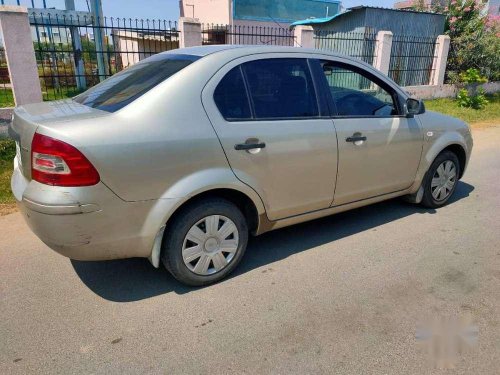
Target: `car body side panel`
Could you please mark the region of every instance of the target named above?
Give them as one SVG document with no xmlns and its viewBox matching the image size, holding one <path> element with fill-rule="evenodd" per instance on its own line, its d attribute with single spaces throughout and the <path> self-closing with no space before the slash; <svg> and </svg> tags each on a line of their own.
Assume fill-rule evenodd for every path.
<svg viewBox="0 0 500 375">
<path fill-rule="evenodd" d="M 222 78 L 233 68 L 245 62 L 263 59 L 292 58 L 306 58 L 310 56 L 298 54 L 253 54 L 252 55 L 233 60 L 220 69 L 207 84 L 202 93 L 203 104 L 221 142 L 232 169 L 239 180 L 252 187 L 262 197 L 269 219 L 274 220 L 329 207 L 332 202 L 337 170 L 337 138 L 331 119 L 327 118 L 258 120 L 229 122 L 224 119 L 217 108 L 213 99 L 214 90 Z M 266 144 L 266 147 L 254 153 L 234 149 L 235 144 L 243 143 L 248 139 L 255 139 Z"/>
<path fill-rule="evenodd" d="M 419 188 L 426 173 L 433 161 L 442 150 L 451 145 L 459 145 L 464 149 L 466 156 L 466 167 L 472 151 L 473 143 L 470 128 L 462 121 L 455 118 L 431 111 L 426 111 L 425 113 L 415 116 L 420 123 L 423 129 L 424 140 L 422 156 L 419 167 L 416 174 L 415 181 L 411 189 L 411 193 L 415 193 Z"/>
<path fill-rule="evenodd" d="M 384 118 L 338 118 L 333 120 L 337 130 L 339 141 L 339 168 L 337 185 L 333 204 L 338 205 L 406 189 L 413 184 L 422 152 L 422 131 L 418 122 L 413 118 L 408 119 L 404 117 L 395 116 Z M 346 138 L 358 133 L 367 136 L 367 140 L 358 144 L 351 142 L 346 142 Z"/>
</svg>

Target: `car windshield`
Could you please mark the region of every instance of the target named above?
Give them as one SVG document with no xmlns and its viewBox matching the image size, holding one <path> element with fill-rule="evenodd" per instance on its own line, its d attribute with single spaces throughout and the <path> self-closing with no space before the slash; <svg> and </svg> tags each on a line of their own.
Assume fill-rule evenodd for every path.
<svg viewBox="0 0 500 375">
<path fill-rule="evenodd" d="M 90 107 L 110 112 L 114 112 L 124 107 L 160 83 L 200 58 L 199 56 L 174 54 L 159 54 L 148 58 L 114 75 L 88 90 L 75 97 L 74 101 Z"/>
</svg>

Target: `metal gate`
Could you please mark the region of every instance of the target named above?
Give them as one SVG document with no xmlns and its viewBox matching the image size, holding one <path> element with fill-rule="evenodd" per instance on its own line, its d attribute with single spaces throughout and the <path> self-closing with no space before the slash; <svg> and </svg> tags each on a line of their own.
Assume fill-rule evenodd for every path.
<svg viewBox="0 0 500 375">
<path fill-rule="evenodd" d="M 79 93 L 121 70 L 151 55 L 179 47 L 179 34 L 176 21 L 158 20 L 146 20 L 105 17 L 101 18 L 92 16 L 85 12 L 75 12 L 69 16 L 49 10 L 42 12 L 30 12 L 29 16 L 42 92 L 45 101 L 70 97 Z"/>
<path fill-rule="evenodd" d="M 391 52 L 390 63 L 388 75 L 397 83 L 402 86 L 429 85 L 433 74 L 436 46 L 437 42 L 435 37 L 425 37 L 402 35 L 394 35 L 392 43 Z"/>
<path fill-rule="evenodd" d="M 296 41 L 293 31 L 282 27 L 255 26 L 243 25 L 227 25 L 205 24 L 202 27 L 202 45 L 227 44 L 250 45 L 267 45 L 290 46 L 294 46 Z"/>
</svg>

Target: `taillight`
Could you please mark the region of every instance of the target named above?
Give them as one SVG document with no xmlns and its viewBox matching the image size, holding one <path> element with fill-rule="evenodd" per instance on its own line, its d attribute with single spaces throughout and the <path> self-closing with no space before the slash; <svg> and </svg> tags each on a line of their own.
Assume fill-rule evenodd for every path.
<svg viewBox="0 0 500 375">
<path fill-rule="evenodd" d="M 44 184 L 59 186 L 88 186 L 97 184 L 100 180 L 98 172 L 86 157 L 78 150 L 74 147 L 66 143 L 41 134 L 35 133 L 32 143 L 32 179 Z"/>
</svg>

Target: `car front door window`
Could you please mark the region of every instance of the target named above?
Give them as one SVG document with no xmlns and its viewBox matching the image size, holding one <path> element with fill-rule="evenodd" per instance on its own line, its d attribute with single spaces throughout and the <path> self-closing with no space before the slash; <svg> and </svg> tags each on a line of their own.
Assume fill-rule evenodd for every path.
<svg viewBox="0 0 500 375">
<path fill-rule="evenodd" d="M 359 72 L 341 64 L 337 64 L 330 62 L 322 62 L 323 71 L 335 104 L 338 116 L 347 117 L 373 116 L 380 117 L 392 116 L 398 114 L 395 96 L 375 82 Z"/>
</svg>

